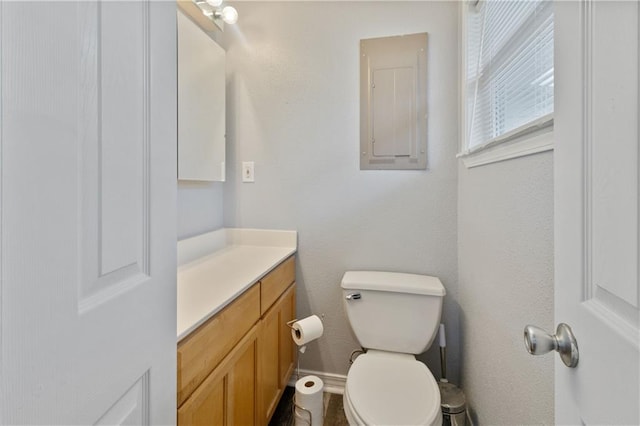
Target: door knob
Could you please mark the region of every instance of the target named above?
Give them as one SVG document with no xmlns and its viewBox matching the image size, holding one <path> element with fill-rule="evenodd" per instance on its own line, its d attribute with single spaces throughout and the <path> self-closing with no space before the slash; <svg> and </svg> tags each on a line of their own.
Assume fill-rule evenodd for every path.
<svg viewBox="0 0 640 426">
<path fill-rule="evenodd" d="M 579 356 L 577 342 L 571 329 L 567 324 L 561 323 L 557 327 L 556 334 L 552 335 L 541 328 L 531 325 L 527 325 L 524 330 L 524 342 L 528 352 L 533 355 L 540 355 L 545 354 L 553 350 L 557 351 L 565 365 L 571 368 L 577 367 Z"/>
</svg>

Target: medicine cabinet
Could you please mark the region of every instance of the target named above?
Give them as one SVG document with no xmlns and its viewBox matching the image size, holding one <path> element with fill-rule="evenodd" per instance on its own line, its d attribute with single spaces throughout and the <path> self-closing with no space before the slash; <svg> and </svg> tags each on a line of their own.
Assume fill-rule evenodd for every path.
<svg viewBox="0 0 640 426">
<path fill-rule="evenodd" d="M 182 13 L 179 9 L 177 13 L 178 35 L 178 179 L 198 181 L 225 181 L 225 51 L 197 25 Z"/>
</svg>

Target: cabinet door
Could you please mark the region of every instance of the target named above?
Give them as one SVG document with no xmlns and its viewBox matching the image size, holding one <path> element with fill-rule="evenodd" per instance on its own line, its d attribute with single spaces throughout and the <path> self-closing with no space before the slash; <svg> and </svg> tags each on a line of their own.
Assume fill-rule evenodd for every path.
<svg viewBox="0 0 640 426">
<path fill-rule="evenodd" d="M 258 415 L 258 425 L 266 425 L 274 411 L 278 401 L 279 393 L 281 387 L 279 376 L 279 349 L 280 333 L 279 320 L 280 314 L 278 303 L 276 303 L 264 316 L 260 323 L 258 346 L 258 396 L 259 400 Z"/>
<path fill-rule="evenodd" d="M 224 425 L 225 404 L 224 402 L 225 386 L 225 376 L 218 375 L 213 372 L 209 377 L 178 410 L 178 424 L 182 426 L 193 425 Z"/>
<path fill-rule="evenodd" d="M 293 284 L 282 296 L 281 307 L 279 354 L 279 367 L 280 383 L 282 390 L 286 386 L 295 367 L 297 348 L 291 336 L 291 329 L 286 323 L 294 319 L 296 310 L 296 288 Z"/>
<path fill-rule="evenodd" d="M 292 284 L 263 317 L 260 323 L 258 342 L 258 413 L 257 424 L 266 425 L 272 416 L 292 372 L 294 361 L 293 342 L 286 322 L 294 318 L 295 312 L 295 284 Z"/>
<path fill-rule="evenodd" d="M 225 51 L 199 27 L 180 11 L 177 14 L 178 24 L 178 179 L 183 180 L 210 181 L 225 181 Z"/>
<path fill-rule="evenodd" d="M 208 426 L 217 425 L 251 425 L 255 423 L 256 387 L 257 326 L 253 327 L 247 334 L 211 374 L 203 382 L 178 410 L 178 426 L 197 425 Z"/>
<path fill-rule="evenodd" d="M 228 391 L 227 418 L 227 424 L 237 426 L 253 425 L 255 422 L 256 392 L 256 339 L 255 337 L 242 353 L 240 353 L 238 358 L 227 375 Z"/>
</svg>

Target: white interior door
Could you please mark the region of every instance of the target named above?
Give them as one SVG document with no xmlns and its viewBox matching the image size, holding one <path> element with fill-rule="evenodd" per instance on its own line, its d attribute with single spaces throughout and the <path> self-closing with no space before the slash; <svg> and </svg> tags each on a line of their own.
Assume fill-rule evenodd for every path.
<svg viewBox="0 0 640 426">
<path fill-rule="evenodd" d="M 175 368 L 176 192 L 176 49 L 175 2 L 123 1 L 103 2 L 1 2 L 0 7 L 0 106 L 1 318 L 0 421 L 4 424 L 175 424 L 176 407 Z"/>
<path fill-rule="evenodd" d="M 560 424 L 640 424 L 639 347 L 640 343 L 638 266 L 639 262 L 639 75 L 639 4 L 634 1 L 556 1 L 555 32 L 555 86 L 556 90 L 555 125 L 555 319 L 572 327 L 577 340 L 580 358 L 576 369 L 567 368 L 558 360 L 555 366 L 556 422 Z"/>
</svg>

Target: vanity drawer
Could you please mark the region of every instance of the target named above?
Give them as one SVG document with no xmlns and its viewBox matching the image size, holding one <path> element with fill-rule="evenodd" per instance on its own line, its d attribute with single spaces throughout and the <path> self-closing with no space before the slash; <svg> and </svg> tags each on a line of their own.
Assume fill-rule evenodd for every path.
<svg viewBox="0 0 640 426">
<path fill-rule="evenodd" d="M 260 285 L 256 284 L 240 296 L 179 343 L 177 353 L 178 374 L 177 381 L 177 398 L 179 407 L 185 401 L 250 329 L 260 319 Z"/>
<path fill-rule="evenodd" d="M 260 281 L 261 286 L 261 315 L 265 313 L 271 306 L 295 280 L 295 256 L 291 256 L 268 274 Z"/>
</svg>

